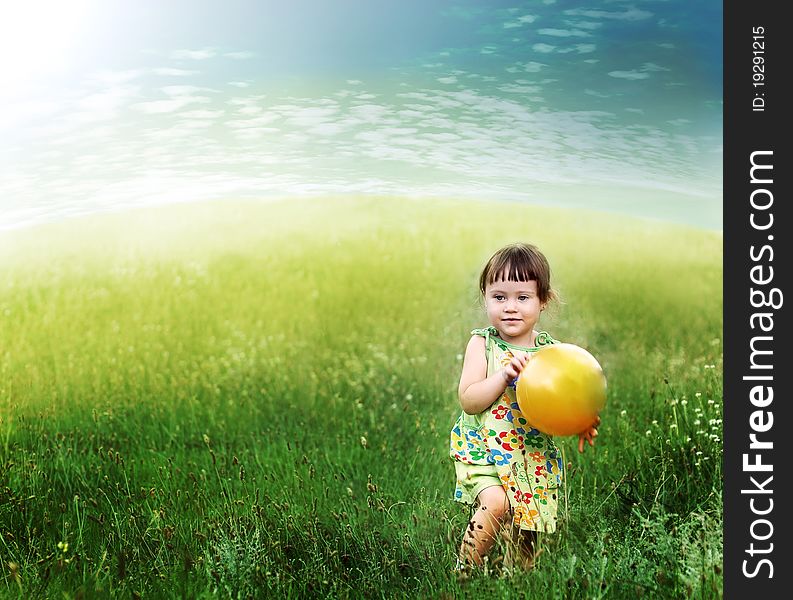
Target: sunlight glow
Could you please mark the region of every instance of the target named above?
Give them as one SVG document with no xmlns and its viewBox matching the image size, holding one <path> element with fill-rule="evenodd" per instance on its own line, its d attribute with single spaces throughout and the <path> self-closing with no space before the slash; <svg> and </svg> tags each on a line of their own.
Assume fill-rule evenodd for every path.
<svg viewBox="0 0 793 600">
<path fill-rule="evenodd" d="M 7 89 L 37 81 L 49 74 L 68 65 L 70 58 L 70 51 L 75 47 L 84 19 L 93 0 L 0 0 L 0 73 L 3 79 L 3 87 Z"/>
</svg>

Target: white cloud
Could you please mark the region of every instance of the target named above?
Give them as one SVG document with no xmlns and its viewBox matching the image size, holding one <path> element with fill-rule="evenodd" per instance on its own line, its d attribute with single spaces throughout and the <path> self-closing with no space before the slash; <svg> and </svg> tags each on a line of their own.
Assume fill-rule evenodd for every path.
<svg viewBox="0 0 793 600">
<path fill-rule="evenodd" d="M 542 91 L 539 86 L 531 86 L 516 84 L 505 84 L 497 88 L 500 90 L 509 93 L 532 94 L 536 94 Z"/>
<path fill-rule="evenodd" d="M 164 76 L 169 76 L 182 77 L 187 76 L 194 75 L 199 73 L 199 71 L 182 69 L 166 67 L 162 68 L 156 68 L 152 71 L 157 75 Z"/>
<path fill-rule="evenodd" d="M 634 70 L 629 71 L 612 71 L 607 74 L 612 77 L 617 78 L 632 80 L 638 80 L 650 78 L 648 73 Z"/>
<path fill-rule="evenodd" d="M 567 24 L 576 29 L 594 30 L 600 28 L 603 24 L 602 22 L 580 21 L 567 21 Z"/>
<path fill-rule="evenodd" d="M 184 112 L 182 115 L 183 117 L 193 119 L 216 119 L 220 117 L 224 116 L 225 112 L 222 110 L 208 110 L 205 109 L 201 110 L 195 110 Z"/>
<path fill-rule="evenodd" d="M 171 58 L 177 60 L 205 60 L 216 56 L 216 51 L 212 48 L 205 48 L 200 50 L 196 50 L 182 49 L 173 51 L 170 55 Z"/>
<path fill-rule="evenodd" d="M 417 110 L 402 110 L 397 113 L 401 119 L 416 119 L 424 116 L 424 112 Z"/>
<path fill-rule="evenodd" d="M 446 77 L 443 77 L 437 78 L 437 81 L 444 84 L 452 84 L 457 82 L 458 81 L 456 77 L 454 76 L 450 76 Z"/>
<path fill-rule="evenodd" d="M 211 101 L 208 97 L 191 95 L 195 92 L 204 89 L 193 86 L 167 86 L 161 89 L 171 99 L 142 102 L 131 106 L 137 110 L 148 114 L 169 113 L 174 112 L 192 104 L 199 103 L 207 103 Z"/>
<path fill-rule="evenodd" d="M 224 196 L 259 196 L 270 193 L 317 193 L 346 190 L 424 195 L 433 193 L 502 195 L 517 198 L 539 197 L 549 189 L 542 184 L 632 180 L 647 186 L 687 187 L 693 181 L 706 190 L 710 180 L 701 176 L 696 158 L 712 150 L 721 140 L 688 137 L 684 121 L 673 120 L 655 129 L 643 124 L 640 109 L 613 107 L 623 118 L 599 111 L 565 112 L 543 102 L 542 91 L 551 80 L 528 74 L 549 72 L 545 63 L 532 61 L 512 64 L 506 69 L 516 75 L 480 90 L 435 85 L 433 89 L 406 88 L 405 93 L 387 94 L 350 93 L 339 99 L 330 88 L 324 97 L 286 97 L 286 92 L 271 89 L 266 96 L 226 87 L 224 93 L 238 96 L 231 99 L 196 85 L 158 87 L 143 94 L 139 88 L 119 83 L 68 98 L 67 105 L 53 103 L 38 107 L 48 126 L 69 124 L 77 115 L 110 114 L 134 103 L 134 110 L 159 117 L 125 114 L 125 124 L 139 128 L 139 135 L 131 136 L 111 122 L 101 127 L 72 124 L 72 130 L 55 130 L 37 146 L 38 151 L 14 177 L 0 175 L 0 197 L 24 194 L 27 204 L 57 207 L 145 203 L 154 199 L 194 199 Z M 644 79 L 667 69 L 649 61 L 631 70 L 611 71 L 613 78 Z M 537 45 L 545 51 L 584 53 L 595 44 L 552 46 Z M 445 71 L 448 81 L 470 84 L 468 73 Z M 583 89 L 585 97 L 609 98 L 601 89 Z M 211 126 L 222 128 L 226 133 L 220 140 Z M 36 185 L 20 185 L 25 176 Z M 157 84 L 180 82 L 155 80 Z M 356 79 L 346 85 L 362 85 Z"/>
<path fill-rule="evenodd" d="M 235 106 L 242 106 L 257 105 L 267 97 L 264 95 L 257 95 L 255 96 L 235 97 L 227 100 L 227 104 Z"/>
<path fill-rule="evenodd" d="M 523 71 L 527 72 L 536 73 L 541 71 L 544 67 L 548 66 L 547 64 L 534 61 L 530 61 L 519 65 Z"/>
<path fill-rule="evenodd" d="M 609 11 L 596 9 L 573 9 L 565 10 L 564 14 L 572 16 L 579 16 L 596 19 L 598 18 L 619 20 L 632 21 L 644 20 L 653 16 L 653 13 L 632 7 L 620 12 Z"/>
<path fill-rule="evenodd" d="M 87 82 L 103 85 L 115 85 L 129 82 L 142 76 L 146 72 L 142 69 L 127 69 L 129 70 L 117 71 L 104 70 L 92 73 L 87 78 Z"/>
<path fill-rule="evenodd" d="M 28 121 L 39 121 L 50 118 L 64 108 L 62 103 L 48 100 L 33 100 L 35 101 L 20 102 L 12 104 L 6 104 L 0 112 L 0 131 L 20 126 Z"/>
<path fill-rule="evenodd" d="M 459 140 L 462 138 L 458 135 L 453 133 L 446 132 L 442 133 L 426 133 L 422 136 L 434 142 L 454 142 Z"/>
<path fill-rule="evenodd" d="M 388 115 L 390 111 L 384 106 L 373 104 L 361 104 L 351 106 L 348 110 L 350 117 L 354 119 L 361 119 L 367 123 L 374 123 L 380 121 Z"/>
<path fill-rule="evenodd" d="M 114 118 L 122 106 L 130 99 L 137 95 L 139 88 L 132 86 L 125 86 L 116 86 L 94 93 L 85 96 L 77 100 L 76 105 L 79 112 L 75 114 L 80 120 L 84 121 L 105 120 Z"/>
<path fill-rule="evenodd" d="M 139 111 L 149 114 L 168 113 L 173 112 L 190 104 L 190 101 L 174 100 L 163 100 L 159 101 L 153 101 L 140 103 L 132 105 L 133 108 Z"/>
<path fill-rule="evenodd" d="M 653 63 L 644 63 L 638 70 L 634 69 L 629 71 L 620 71 L 622 70 L 608 72 L 608 75 L 612 77 L 633 80 L 649 79 L 650 73 L 667 71 L 671 70 Z"/>
<path fill-rule="evenodd" d="M 542 28 L 538 30 L 538 34 L 556 37 L 589 37 L 592 35 L 585 31 L 573 29 Z"/>
<path fill-rule="evenodd" d="M 346 129 L 340 122 L 324 122 L 313 126 L 308 130 L 310 133 L 324 137 L 332 137 L 340 134 Z"/>
<path fill-rule="evenodd" d="M 655 72 L 670 71 L 670 69 L 665 67 L 660 66 L 654 63 L 644 63 L 641 68 L 641 71 L 646 72 Z"/>
<path fill-rule="evenodd" d="M 567 53 L 576 52 L 580 54 L 590 53 L 596 50 L 596 44 L 578 44 L 560 49 L 557 51 L 560 53 Z"/>
<path fill-rule="evenodd" d="M 551 45 L 543 43 L 537 43 L 532 46 L 533 50 L 540 53 L 549 53 L 553 52 L 556 46 Z"/>
<path fill-rule="evenodd" d="M 246 119 L 238 119 L 227 121 L 226 125 L 232 129 L 252 129 L 261 128 L 274 122 L 282 119 L 281 115 L 275 112 L 271 112 Z"/>
<path fill-rule="evenodd" d="M 253 104 L 249 105 L 244 105 L 237 109 L 237 113 L 244 115 L 256 115 L 262 113 L 264 109 L 260 106 Z"/>
<path fill-rule="evenodd" d="M 300 107 L 289 110 L 284 116 L 288 117 L 289 122 L 302 127 L 314 127 L 327 124 L 338 112 L 337 107 L 329 107 L 325 108 L 308 106 L 310 107 Z"/>
<path fill-rule="evenodd" d="M 520 17 L 513 21 L 506 22 L 502 25 L 506 29 L 517 28 L 532 23 L 537 19 L 536 15 L 527 14 Z"/>
<path fill-rule="evenodd" d="M 165 86 L 161 88 L 161 91 L 167 95 L 172 96 L 182 96 L 190 94 L 201 91 L 209 91 L 208 88 L 201 87 L 188 85 L 183 85 L 181 86 Z"/>
</svg>

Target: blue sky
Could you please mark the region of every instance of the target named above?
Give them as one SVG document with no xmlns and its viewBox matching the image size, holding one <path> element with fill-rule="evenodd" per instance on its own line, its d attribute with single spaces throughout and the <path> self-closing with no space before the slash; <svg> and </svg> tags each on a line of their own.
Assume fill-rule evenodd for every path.
<svg viewBox="0 0 793 600">
<path fill-rule="evenodd" d="M 458 197 L 521 201 L 612 210 L 720 229 L 722 212 L 722 15 L 720 2 L 644 1 L 425 2 L 348 0 L 140 2 L 75 0 L 66 8 L 54 0 L 32 0 L 22 8 L 0 8 L 0 70 L 7 75 L 0 97 L 0 228 L 99 210 L 193 200 L 351 194 Z"/>
</svg>

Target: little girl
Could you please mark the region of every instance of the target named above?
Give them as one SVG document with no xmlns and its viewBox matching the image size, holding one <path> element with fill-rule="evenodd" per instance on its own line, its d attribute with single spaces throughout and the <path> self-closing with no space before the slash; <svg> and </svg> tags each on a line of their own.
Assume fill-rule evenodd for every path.
<svg viewBox="0 0 793 600">
<path fill-rule="evenodd" d="M 466 529 L 459 551 L 457 565 L 458 570 L 482 564 L 505 524 L 510 520 L 509 537 L 523 567 L 532 568 L 537 532 L 555 532 L 563 467 L 561 454 L 551 437 L 533 428 L 520 412 L 515 395 L 516 381 L 532 354 L 545 345 L 556 342 L 547 333 L 535 331 L 541 313 L 556 294 L 550 284 L 550 268 L 544 255 L 534 245 L 512 244 L 501 249 L 492 256 L 481 273 L 479 287 L 484 299 L 489 327 L 474 330 L 466 349 L 458 392 L 462 411 L 451 432 L 451 456 L 455 462 L 456 478 L 455 500 L 471 506 L 474 513 Z M 593 447 L 599 420 L 593 427 L 580 434 L 578 449 L 583 452 L 585 440 Z"/>
</svg>

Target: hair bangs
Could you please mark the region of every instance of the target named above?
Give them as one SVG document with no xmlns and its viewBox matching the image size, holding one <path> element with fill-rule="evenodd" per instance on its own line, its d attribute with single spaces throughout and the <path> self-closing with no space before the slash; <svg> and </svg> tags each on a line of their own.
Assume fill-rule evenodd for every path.
<svg viewBox="0 0 793 600">
<path fill-rule="evenodd" d="M 511 261 L 505 257 L 494 265 L 486 283 L 488 285 L 492 284 L 498 281 L 524 282 L 533 280 L 537 281 L 537 276 L 530 264 L 515 261 Z"/>
<path fill-rule="evenodd" d="M 494 254 L 488 262 L 480 276 L 480 290 L 484 295 L 486 287 L 498 281 L 525 282 L 536 280 L 540 299 L 544 302 L 556 296 L 550 285 L 550 268 L 544 255 L 533 245 L 519 243 L 506 246 Z"/>
</svg>

